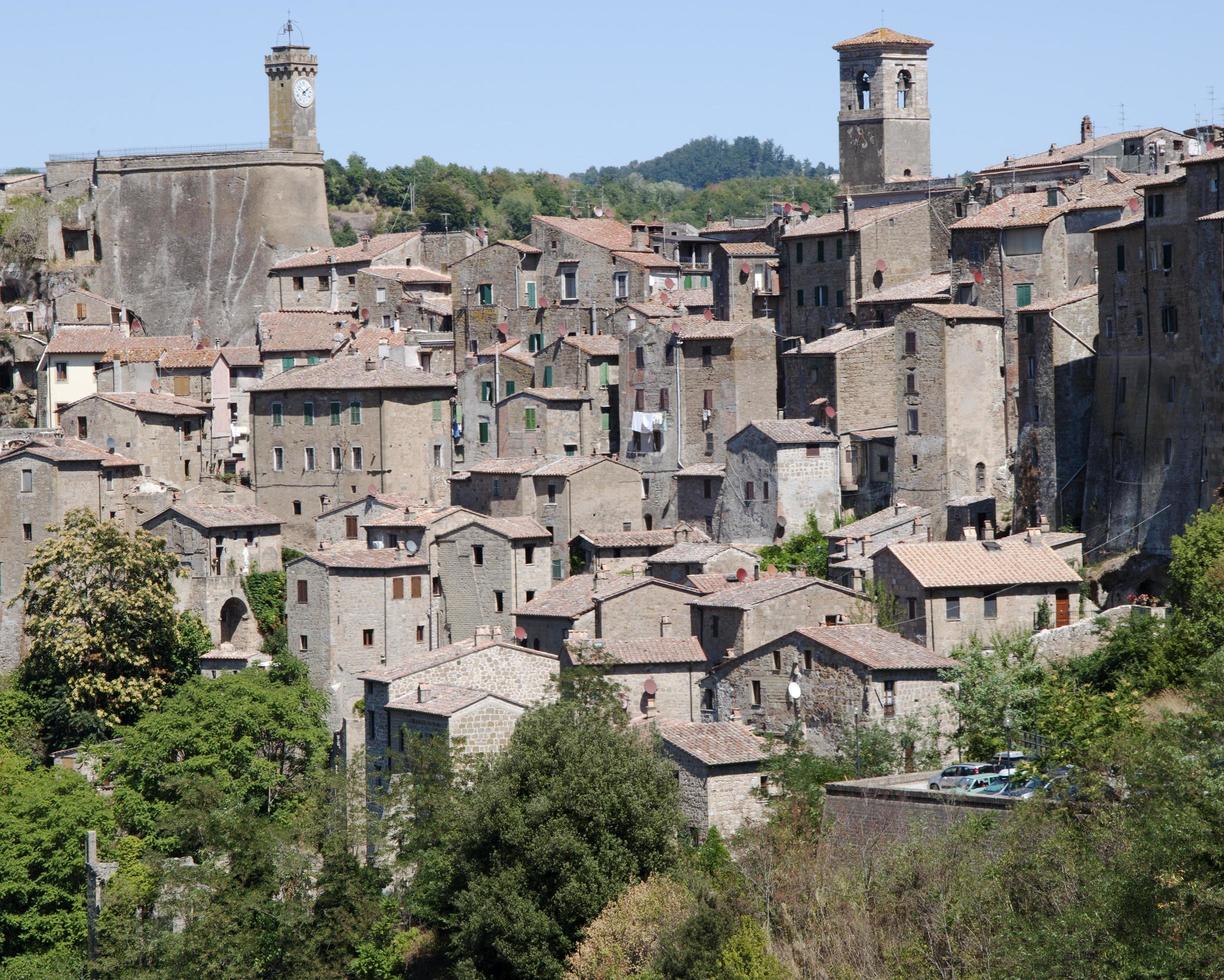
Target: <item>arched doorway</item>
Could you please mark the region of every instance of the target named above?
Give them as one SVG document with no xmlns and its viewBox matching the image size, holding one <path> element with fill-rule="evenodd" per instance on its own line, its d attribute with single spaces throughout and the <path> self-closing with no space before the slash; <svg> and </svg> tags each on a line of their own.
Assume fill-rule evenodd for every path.
<svg viewBox="0 0 1224 980">
<path fill-rule="evenodd" d="M 228 642 L 233 643 L 238 632 L 247 614 L 247 605 L 237 597 L 230 597 L 222 606 L 220 616 L 220 642 L 224 643 Z"/>
</svg>

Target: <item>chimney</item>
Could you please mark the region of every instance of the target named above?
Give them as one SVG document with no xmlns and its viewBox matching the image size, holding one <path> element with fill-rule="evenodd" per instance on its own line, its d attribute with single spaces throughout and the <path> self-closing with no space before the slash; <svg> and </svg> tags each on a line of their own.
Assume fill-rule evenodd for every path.
<svg viewBox="0 0 1224 980">
<path fill-rule="evenodd" d="M 1047 515 L 1043 513 L 1044 514 L 1039 514 L 1038 523 L 1039 530 L 1043 533 L 1048 533 L 1050 530 L 1049 520 Z"/>
<path fill-rule="evenodd" d="M 732 722 L 738 722 L 740 719 L 740 712 L 737 705 L 733 704 L 730 710 L 729 719 Z"/>
<path fill-rule="evenodd" d="M 388 340 L 384 338 L 385 339 L 380 339 L 378 346 L 378 357 L 379 361 L 384 361 L 388 359 L 390 355 L 390 345 Z"/>
<path fill-rule="evenodd" d="M 760 578 L 760 567 L 759 563 L 754 563 L 753 570 L 753 580 L 757 582 Z"/>
<path fill-rule="evenodd" d="M 201 335 L 202 321 L 198 318 L 194 318 L 191 322 L 191 330 L 190 330 L 192 342 L 194 344 L 198 344 L 200 340 Z"/>
<path fill-rule="evenodd" d="M 660 638 L 666 638 L 669 636 L 672 620 L 670 616 L 665 615 L 660 618 L 660 627 L 659 634 Z"/>
<path fill-rule="evenodd" d="M 973 541 L 977 540 L 977 534 L 975 529 L 971 526 L 962 527 L 962 539 L 966 541 Z"/>
<path fill-rule="evenodd" d="M 851 230 L 853 214 L 855 205 L 851 196 L 847 195 L 842 205 L 843 219 L 843 228 L 846 232 Z"/>
<path fill-rule="evenodd" d="M 369 251 L 370 238 L 370 234 L 363 234 L 359 236 L 359 242 L 363 253 Z"/>
<path fill-rule="evenodd" d="M 430 683 L 423 682 L 418 684 L 417 693 L 417 702 L 424 704 L 431 700 L 432 696 Z"/>
<path fill-rule="evenodd" d="M 993 522 L 987 521 L 984 525 L 983 540 L 995 540 L 995 526 Z"/>
<path fill-rule="evenodd" d="M 650 248 L 648 232 L 643 228 L 639 228 L 635 227 L 631 232 L 631 248 L 635 250 L 644 250 Z"/>
<path fill-rule="evenodd" d="M 376 362 L 374 358 L 367 358 L 365 362 L 365 371 L 375 371 L 377 366 Z"/>
<path fill-rule="evenodd" d="M 1081 119 L 1080 134 L 1080 140 L 1081 144 L 1093 140 L 1094 136 L 1094 128 L 1092 120 L 1090 116 L 1086 115 Z"/>
<path fill-rule="evenodd" d="M 870 543 L 872 538 L 871 534 L 865 534 L 860 540 L 861 551 L 860 552 L 861 556 L 866 557 L 866 546 Z"/>
<path fill-rule="evenodd" d="M 1030 545 L 1041 545 L 1042 531 L 1039 527 L 1029 527 L 1025 533 L 1026 539 Z"/>
<path fill-rule="evenodd" d="M 647 718 L 655 718 L 658 714 L 658 710 L 656 704 L 656 693 L 648 690 L 644 692 L 644 716 Z"/>
<path fill-rule="evenodd" d="M 894 516 L 899 515 L 901 505 L 899 501 L 894 501 L 893 510 Z"/>
</svg>

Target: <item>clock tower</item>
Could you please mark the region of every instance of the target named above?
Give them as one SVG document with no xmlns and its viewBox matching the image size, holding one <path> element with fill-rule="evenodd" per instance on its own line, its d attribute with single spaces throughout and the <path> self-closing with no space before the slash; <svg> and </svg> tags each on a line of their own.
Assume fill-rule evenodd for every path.
<svg viewBox="0 0 1224 980">
<path fill-rule="evenodd" d="M 265 56 L 265 69 L 269 82 L 269 148 L 320 153 L 316 132 L 315 109 L 315 87 L 317 72 L 317 58 L 311 54 L 308 46 L 290 43 L 273 47 L 270 55 Z"/>
</svg>

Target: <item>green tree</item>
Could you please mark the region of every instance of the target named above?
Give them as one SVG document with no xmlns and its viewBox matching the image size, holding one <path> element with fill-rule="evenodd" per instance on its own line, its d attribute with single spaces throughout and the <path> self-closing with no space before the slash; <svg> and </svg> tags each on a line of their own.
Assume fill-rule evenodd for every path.
<svg viewBox="0 0 1224 980">
<path fill-rule="evenodd" d="M 808 513 L 802 530 L 785 539 L 781 544 L 769 545 L 760 548 L 758 553 L 765 564 L 775 566 L 782 571 L 799 570 L 810 576 L 825 577 L 828 572 L 828 541 L 820 530 L 815 513 Z"/>
<path fill-rule="evenodd" d="M 87 510 L 69 511 L 61 524 L 50 527 L 51 536 L 36 549 L 26 569 L 19 598 L 24 603 L 30 654 L 20 669 L 20 686 L 42 701 L 44 735 L 51 749 L 91 736 L 105 735 L 159 704 L 165 694 L 195 671 L 199 650 L 194 622 L 179 623 L 172 580 L 179 564 L 161 539 L 140 530 L 131 535 L 114 521 L 100 521 Z"/>
<path fill-rule="evenodd" d="M 945 678 L 953 684 L 945 697 L 958 722 L 958 730 L 954 740 L 966 759 L 985 759 L 1007 748 L 1008 730 L 1033 732 L 1036 728 L 1036 714 L 1041 695 L 1042 669 L 1036 661 L 1031 636 L 1021 633 L 1008 636 L 994 636 L 988 648 L 976 637 L 970 643 L 952 650 L 951 657 L 958 661 L 958 666 L 947 671 Z"/>
<path fill-rule="evenodd" d="M 768 937 L 764 929 L 754 918 L 744 916 L 735 932 L 722 944 L 719 957 L 717 980 L 784 980 L 787 976 L 780 963 L 768 952 Z"/>
<path fill-rule="evenodd" d="M 638 733 L 617 722 L 609 712 L 569 699 L 527 711 L 519 720 L 509 744 L 464 797 L 443 845 L 447 860 L 423 863 L 412 888 L 428 888 L 444 902 L 435 913 L 448 938 L 451 955 L 460 968 L 473 974 L 527 977 L 558 977 L 583 928 L 628 885 L 669 867 L 675 860 L 679 819 L 674 775 Z"/>
</svg>

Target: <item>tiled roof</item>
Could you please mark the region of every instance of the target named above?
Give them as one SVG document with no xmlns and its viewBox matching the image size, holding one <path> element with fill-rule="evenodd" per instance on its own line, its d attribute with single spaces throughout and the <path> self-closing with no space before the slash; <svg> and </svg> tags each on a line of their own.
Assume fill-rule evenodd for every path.
<svg viewBox="0 0 1224 980">
<path fill-rule="evenodd" d="M 1182 161 L 1182 165 L 1217 162 L 1224 160 L 1224 145 L 1214 147 L 1194 157 L 1188 157 Z"/>
<path fill-rule="evenodd" d="M 598 548 L 635 547 L 650 547 L 669 548 L 677 542 L 677 531 L 674 527 L 665 529 L 593 532 L 582 532 L 575 536 L 583 538 Z M 708 536 L 700 529 L 690 528 L 690 540 L 708 541 Z"/>
<path fill-rule="evenodd" d="M 946 320 L 1003 321 L 1003 315 L 987 308 L 965 304 L 948 303 L 946 304 L 915 304 L 915 309 L 931 313 Z"/>
<path fill-rule="evenodd" d="M 767 742 L 739 722 L 722 722 L 708 723 L 661 720 L 657 726 L 659 734 L 665 744 L 678 750 L 709 766 L 745 764 L 760 762 L 768 756 Z"/>
<path fill-rule="evenodd" d="M 262 508 L 252 505 L 226 505 L 198 503 L 180 501 L 173 504 L 160 514 L 149 520 L 154 520 L 169 512 L 173 512 L 204 528 L 228 528 L 252 526 L 280 525 L 281 521 L 278 516 Z"/>
<path fill-rule="evenodd" d="M 585 401 L 591 399 L 591 395 L 576 388 L 570 387 L 527 387 L 519 390 L 509 397 L 533 397 L 543 401 Z"/>
<path fill-rule="evenodd" d="M 526 516 L 502 517 L 491 517 L 483 515 L 474 515 L 473 517 L 449 529 L 444 536 L 448 536 L 473 525 L 486 529 L 493 533 L 513 541 L 519 540 L 550 539 L 550 532 L 534 518 Z"/>
<path fill-rule="evenodd" d="M 776 257 L 778 253 L 774 247 L 766 242 L 725 242 L 718 245 L 731 257 Z"/>
<path fill-rule="evenodd" d="M 880 46 L 917 46 L 927 49 L 933 46 L 934 42 L 915 36 L 900 33 L 889 28 L 882 26 L 865 33 L 839 42 L 833 46 L 833 50 L 839 51 Z"/>
<path fill-rule="evenodd" d="M 530 649 L 499 638 L 493 639 L 472 637 L 416 656 L 412 655 L 408 662 L 395 667 L 367 671 L 359 674 L 360 678 L 384 682 L 390 682 L 491 648 L 497 648 L 557 662 L 556 655 Z"/>
<path fill-rule="evenodd" d="M 372 262 L 377 258 L 419 236 L 419 231 L 385 234 L 372 237 L 368 242 L 361 242 L 345 247 L 325 246 L 276 262 L 271 268 L 277 271 L 325 266 L 333 264 L 345 264 L 357 262 Z"/>
<path fill-rule="evenodd" d="M 669 290 L 667 294 L 669 301 L 678 307 L 695 308 L 712 307 L 714 303 L 712 287 L 698 288 L 680 288 Z"/>
<path fill-rule="evenodd" d="M 679 316 L 678 311 L 672 307 L 661 303 L 639 301 L 626 303 L 624 308 L 630 310 L 641 313 L 650 319 L 667 318 Z"/>
<path fill-rule="evenodd" d="M 1097 295 L 1097 287 L 1095 283 L 1075 289 L 1049 300 L 1032 304 L 1021 311 L 1025 313 L 1034 312 L 1049 312 L 1071 304 L 1090 299 L 1095 299 Z"/>
<path fill-rule="evenodd" d="M 677 543 L 673 546 L 655 554 L 648 559 L 648 565 L 667 563 L 703 563 L 728 550 L 736 550 L 733 545 L 717 542 L 698 542 L 691 541 Z"/>
<path fill-rule="evenodd" d="M 25 443 L 13 446 L 0 455 L 0 460 L 25 453 L 53 463 L 88 462 L 97 462 L 104 468 L 113 468 L 136 467 L 140 465 L 137 461 L 121 455 L 106 452 L 88 443 L 69 437 L 58 438 L 36 437 Z"/>
<path fill-rule="evenodd" d="M 854 208 L 851 214 L 851 231 L 860 231 L 886 219 L 895 218 L 915 209 L 927 207 L 926 201 L 920 200 L 886 205 L 870 208 Z M 812 217 L 793 225 L 783 233 L 783 238 L 791 239 L 844 232 L 844 217 L 842 211 L 835 211 L 830 213 Z"/>
<path fill-rule="evenodd" d="M 455 389 L 455 376 L 433 374 L 399 364 L 389 359 L 370 359 L 353 354 L 341 356 L 314 366 L 295 368 L 281 373 L 254 386 L 252 390 L 261 392 L 315 389 L 344 390 L 373 389 Z"/>
<path fill-rule="evenodd" d="M 335 338 L 337 334 L 347 335 L 351 329 L 358 326 L 358 320 L 345 312 L 309 311 L 270 311 L 260 313 L 258 319 L 258 338 L 261 351 L 271 354 L 304 351 L 317 351 L 330 352 L 339 344 Z"/>
<path fill-rule="evenodd" d="M 428 567 L 428 561 L 420 555 L 411 556 L 399 549 L 365 549 L 353 547 L 338 547 L 312 550 L 290 564 L 300 561 L 312 561 L 327 568 L 350 569 L 389 570 Z"/>
<path fill-rule="evenodd" d="M 188 335 L 149 336 L 145 335 L 125 336 L 119 328 L 61 327 L 51 339 L 45 349 L 47 354 L 66 353 L 95 353 L 130 361 L 149 359 L 156 360 L 165 350 L 194 348 L 196 342 Z"/>
<path fill-rule="evenodd" d="M 889 506 L 877 512 L 852 523 L 828 531 L 826 537 L 835 540 L 858 539 L 868 535 L 874 535 L 918 519 L 928 520 L 932 511 L 928 508 L 899 502 L 894 506 Z"/>
<path fill-rule="evenodd" d="M 733 576 L 729 578 L 726 573 L 700 573 L 687 576 L 686 582 L 699 593 L 707 595 L 738 586 L 738 580 Z"/>
<path fill-rule="evenodd" d="M 734 339 L 755 325 L 754 321 L 707 319 L 703 316 L 692 315 L 679 318 L 675 323 L 678 335 L 684 340 L 701 340 Z"/>
<path fill-rule="evenodd" d="M 698 639 L 691 637 L 634 639 L 606 639 L 593 641 L 589 659 L 598 660 L 602 656 L 612 663 L 626 665 L 678 664 L 685 663 L 705 663 L 707 659 Z"/>
<path fill-rule="evenodd" d="M 258 367 L 261 363 L 258 346 L 228 346 L 219 348 L 213 347 L 198 349 L 167 350 L 160 357 L 159 364 L 162 368 L 171 369 L 194 368 L 207 368 L 212 366 L 218 356 L 224 356 L 227 363 L 232 367 Z"/>
<path fill-rule="evenodd" d="M 404 299 L 411 305 L 417 305 L 430 312 L 442 316 L 453 316 L 454 302 L 451 296 L 430 292 L 422 293 L 408 293 Z"/>
<path fill-rule="evenodd" d="M 417 690 L 386 703 L 387 708 L 423 714 L 446 717 L 490 697 L 497 697 L 487 691 L 456 686 L 431 683 L 425 696 L 426 700 L 421 700 L 421 695 Z"/>
<path fill-rule="evenodd" d="M 540 466 L 549 457 L 533 456 L 523 457 L 495 457 L 476 462 L 467 467 L 468 472 L 474 474 L 503 475 L 520 475 L 528 473 Z"/>
<path fill-rule="evenodd" d="M 395 331 L 389 328 L 367 326 L 360 330 L 343 345 L 344 351 L 355 350 L 360 354 L 368 356 L 377 354 L 380 346 L 384 341 L 389 347 L 405 347 L 407 334 L 403 331 Z"/>
<path fill-rule="evenodd" d="M 392 265 L 394 266 L 371 266 L 361 272 L 370 276 L 397 281 L 406 284 L 419 283 L 440 284 L 447 284 L 451 283 L 451 277 L 447 274 L 422 266 Z"/>
<path fill-rule="evenodd" d="M 586 334 L 566 335 L 562 342 L 592 356 L 618 356 L 620 341 L 616 336 L 609 334 L 590 335 Z"/>
<path fill-rule="evenodd" d="M 925 588 L 982 587 L 1035 584 L 1067 584 L 1079 582 L 1079 577 L 1062 558 L 1047 546 L 1016 536 L 995 541 L 899 542 L 891 544 L 880 553 L 888 552 Z"/>
<path fill-rule="evenodd" d="M 518 338 L 507 338 L 506 340 L 490 344 L 477 350 L 477 357 L 491 357 L 497 355 L 504 355 L 522 343 L 522 340 Z"/>
<path fill-rule="evenodd" d="M 621 574 L 600 583 L 594 597 L 597 605 L 631 592 L 643 589 L 661 589 L 689 595 L 698 594 L 690 586 L 673 582 L 657 577 L 632 573 L 628 575 Z"/>
<path fill-rule="evenodd" d="M 616 465 L 624 465 L 607 457 L 601 456 L 576 456 L 570 457 L 566 456 L 556 457 L 536 457 L 537 460 L 542 458 L 547 460 L 530 472 L 532 477 L 569 477 L 598 463 L 606 461 L 612 462 Z"/>
<path fill-rule="evenodd" d="M 983 208 L 976 214 L 958 220 L 950 227 L 954 230 L 979 229 L 1006 229 L 1044 227 L 1066 213 L 1103 208 L 1123 208 L 1135 195 L 1134 182 L 1121 184 L 1111 180 L 1082 181 L 1069 189 L 1074 196 L 1061 196 L 1058 203 L 1050 206 L 1046 191 L 1011 193 Z"/>
<path fill-rule="evenodd" d="M 703 463 L 687 465 L 673 474 L 674 478 L 723 478 L 725 474 L 725 464 Z"/>
<path fill-rule="evenodd" d="M 613 250 L 614 258 L 626 261 L 644 268 L 662 268 L 678 270 L 680 266 L 676 260 L 669 259 L 650 250 Z"/>
<path fill-rule="evenodd" d="M 510 247 L 524 254 L 533 254 L 537 255 L 542 254 L 542 251 L 529 243 L 522 241 L 508 240 L 505 239 L 501 240 L 497 240 L 494 244 Z"/>
<path fill-rule="evenodd" d="M 178 417 L 203 417 L 211 413 L 212 408 L 210 404 L 184 397 L 169 394 L 128 392 L 118 393 L 99 393 L 85 398 L 95 397 L 108 403 L 124 409 L 142 413 Z M 84 398 L 72 404 L 79 404 Z"/>
<path fill-rule="evenodd" d="M 811 420 L 799 419 L 767 419 L 750 421 L 744 428 L 754 427 L 772 441 L 782 445 L 799 444 L 838 444 L 838 437 L 825 427 L 814 425 Z"/>
<path fill-rule="evenodd" d="M 845 588 L 819 578 L 802 576 L 780 575 L 749 581 L 692 601 L 691 605 L 707 608 L 725 608 L 748 609 L 774 598 L 814 586 L 820 586 L 844 593 L 849 592 Z"/>
<path fill-rule="evenodd" d="M 795 349 L 787 352 L 785 356 L 800 354 L 805 355 L 833 355 L 852 348 L 868 340 L 893 336 L 894 330 L 892 326 L 878 328 L 862 329 L 849 327 L 832 333 L 820 338 L 804 343 Z"/>
<path fill-rule="evenodd" d="M 773 223 L 773 219 L 764 220 L 752 218 L 753 219 L 733 219 L 712 221 L 698 231 L 702 237 L 708 233 L 722 233 L 742 231 L 765 231 Z"/>
<path fill-rule="evenodd" d="M 1045 151 L 1007 160 L 1001 163 L 983 168 L 979 173 L 986 174 L 1075 162 L 1092 155 L 1109 144 L 1127 139 L 1144 137 L 1159 130 L 1160 126 L 1151 128 L 1108 134 L 1083 142 L 1052 147 Z"/>
<path fill-rule="evenodd" d="M 1200 216 L 1197 220 L 1201 222 L 1220 221 L 1224 221 L 1224 210 L 1221 210 Z"/>
<path fill-rule="evenodd" d="M 518 608 L 517 615 L 559 618 L 576 618 L 594 609 L 594 575 L 590 574 L 571 575 Z"/>
<path fill-rule="evenodd" d="M 1123 229 L 1135 226 L 1141 226 L 1144 220 L 1143 212 L 1124 212 L 1122 217 L 1114 221 L 1096 226 L 1091 229 L 1092 233 L 1109 232 Z"/>
<path fill-rule="evenodd" d="M 883 303 L 925 300 L 936 300 L 947 297 L 951 288 L 951 276 L 949 272 L 938 272 L 866 294 L 858 298 L 858 303 Z"/>
<path fill-rule="evenodd" d="M 630 250 L 633 246 L 632 233 L 628 226 L 607 218 L 576 218 L 535 215 L 532 220 L 557 229 L 578 238 L 609 250 Z"/>
<path fill-rule="evenodd" d="M 366 522 L 365 527 L 416 528 L 426 528 L 440 520 L 466 509 L 458 506 L 412 510 L 411 507 L 397 508 Z"/>
<path fill-rule="evenodd" d="M 934 653 L 923 646 L 877 626 L 848 624 L 800 628 L 795 631 L 873 670 L 910 669 L 944 669 L 956 666 L 957 661 Z"/>
</svg>

